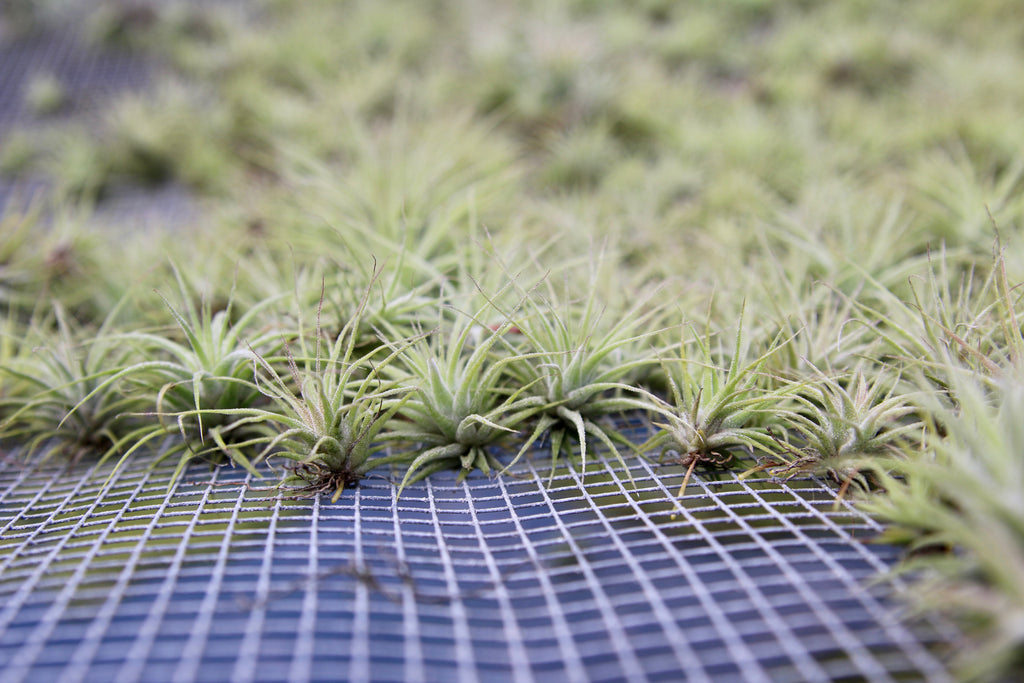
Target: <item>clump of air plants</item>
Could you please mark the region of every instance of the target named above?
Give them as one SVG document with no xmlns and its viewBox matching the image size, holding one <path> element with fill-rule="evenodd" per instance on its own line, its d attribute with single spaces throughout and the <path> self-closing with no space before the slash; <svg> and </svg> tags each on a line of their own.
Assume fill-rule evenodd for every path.
<svg viewBox="0 0 1024 683">
<path fill-rule="evenodd" d="M 33 173 L 51 179 L 58 193 L 70 197 L 92 201 L 106 199 L 116 186 L 154 186 L 174 181 L 199 193 L 213 195 L 226 192 L 242 169 L 247 169 L 257 155 L 237 140 L 241 133 L 226 105 L 214 95 L 196 87 L 189 88 L 169 80 L 145 95 L 133 94 L 120 96 L 112 103 L 101 121 L 87 128 L 81 120 L 73 118 L 63 125 L 42 130 L 28 141 L 19 164 L 8 162 L 20 176 Z"/>
<path fill-rule="evenodd" d="M 417 481 L 440 469 L 460 468 L 460 480 L 475 468 L 487 474 L 501 467 L 489 450 L 515 433 L 524 422 L 545 407 L 545 399 L 529 393 L 530 385 L 514 386 L 509 380 L 509 365 L 523 358 L 517 355 L 498 355 L 496 347 L 514 327 L 509 319 L 492 327 L 485 320 L 493 305 L 489 301 L 481 308 L 469 313 L 452 310 L 442 312 L 437 330 L 400 352 L 401 364 L 391 365 L 402 381 L 416 388 L 399 413 L 402 418 L 386 438 L 421 445 L 426 448 L 411 461 L 401 486 Z"/>
<path fill-rule="evenodd" d="M 679 357 L 663 359 L 662 366 L 668 385 L 670 402 L 657 411 L 655 425 L 661 429 L 644 444 L 642 451 L 661 449 L 661 460 L 669 456 L 687 469 L 679 495 L 684 493 L 694 468 L 699 464 L 726 466 L 732 461 L 736 450 L 744 448 L 770 453 L 776 448 L 770 425 L 780 426 L 792 413 L 789 407 L 795 386 L 790 383 L 780 383 L 764 371 L 769 359 L 789 341 L 775 340 L 765 352 L 755 357 L 751 351 L 749 338 L 743 335 L 742 312 L 732 349 L 725 348 L 720 337 L 713 336 L 709 324 L 704 335 L 696 332 L 678 342 Z M 691 328 L 681 324 L 681 333 Z"/>
<path fill-rule="evenodd" d="M 866 510 L 891 524 L 883 539 L 911 545 L 908 568 L 918 570 L 913 599 L 924 607 L 952 614 L 964 625 L 973 646 L 961 649 L 954 663 L 962 680 L 1000 680 L 1024 670 L 1020 654 L 1024 638 L 1024 619 L 1024 520 L 1019 495 L 1024 482 L 1024 394 L 1021 382 L 1024 337 L 1019 320 L 1019 286 L 1010 286 L 1003 245 L 998 241 L 990 270 L 961 277 L 958 289 L 951 291 L 941 267 L 930 271 L 926 296 L 916 298 L 915 318 L 897 306 L 890 307 L 904 324 L 892 323 L 891 344 L 907 353 L 921 352 L 919 363 L 909 363 L 905 372 L 919 391 L 905 396 L 919 409 L 918 439 L 902 445 L 897 454 L 862 463 L 884 492 L 861 501 Z"/>
<path fill-rule="evenodd" d="M 621 411 L 646 410 L 661 430 L 636 450 L 657 452 L 687 468 L 730 464 L 744 454 L 767 454 L 751 472 L 836 474 L 846 485 L 863 478 L 876 487 L 859 495 L 928 549 L 954 544 L 946 601 L 993 628 L 984 663 L 1002 667 L 1020 647 L 1018 402 L 1012 383 L 1024 370 L 1019 281 L 1024 251 L 999 245 L 987 263 L 992 217 L 1011 227 L 1024 218 L 1024 129 L 1019 125 L 1020 30 L 1004 20 L 1006 1 L 889 3 L 719 3 L 625 2 L 441 3 L 264 2 L 259 12 L 163 7 L 150 0 L 106 0 L 81 28 L 95 39 L 155 53 L 173 74 L 152 92 L 119 98 L 96 127 L 64 116 L 4 137 L 0 166 L 17 181 L 41 180 L 73 198 L 114 196 L 118 183 L 178 182 L 244 218 L 217 225 L 215 249 L 176 235 L 184 280 L 211 297 L 163 306 L 158 297 L 136 297 L 110 322 L 108 312 L 137 284 L 173 292 L 173 274 L 154 268 L 157 238 L 132 228 L 151 250 L 97 249 L 89 234 L 45 226 L 32 211 L 0 220 L 0 429 L 36 452 L 51 438 L 66 454 L 133 455 L 167 435 L 170 452 L 251 466 L 258 457 L 287 463 L 287 487 L 333 494 L 379 465 L 410 465 L 405 484 L 443 468 L 495 470 L 497 450 L 509 445 L 519 459 L 549 436 L 553 466 L 571 452 L 585 459 L 602 446 L 624 461 L 628 442 L 614 420 Z M 573 259 L 596 239 L 618 238 L 599 282 L 558 274 L 529 292 L 478 247 L 478 225 L 548 264 Z M 662 306 L 634 293 L 633 278 L 662 283 L 659 296 L 689 317 L 707 290 L 722 293 L 714 323 L 662 349 Z M 45 30 L 66 14 L 53 2 L 2 3 L 0 33 Z M 499 297 L 491 306 L 450 297 L 446 288 L 459 278 Z M 741 337 L 731 334 L 743 301 L 749 302 Z M 320 306 L 318 329 L 306 330 L 301 319 Z M 232 298 L 225 289 L 237 264 L 240 283 Z M 560 251 L 540 247 L 553 234 L 561 235 Z M 410 339 L 437 321 L 441 326 L 421 340 Z"/>
</svg>

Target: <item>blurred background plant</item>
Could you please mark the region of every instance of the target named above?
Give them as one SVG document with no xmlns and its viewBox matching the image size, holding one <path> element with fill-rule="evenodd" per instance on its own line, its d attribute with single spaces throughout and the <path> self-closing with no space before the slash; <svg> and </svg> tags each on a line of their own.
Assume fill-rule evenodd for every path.
<svg viewBox="0 0 1024 683">
<path fill-rule="evenodd" d="M 923 452 L 917 457 L 894 460 L 872 467 L 883 483 L 886 495 L 874 496 L 865 503 L 865 508 L 893 525 L 886 533 L 885 540 L 909 543 L 913 552 L 908 568 L 920 570 L 915 598 L 919 605 L 951 614 L 974 627 L 975 646 L 961 649 L 956 660 L 963 680 L 994 680 L 1021 665 L 1024 615 L 1024 516 L 1020 493 L 1024 480 L 1024 393 L 1018 376 L 1004 378 L 994 386 L 974 380 L 970 373 L 949 369 L 957 399 L 955 406 L 935 395 L 923 402 L 931 411 Z"/>
</svg>

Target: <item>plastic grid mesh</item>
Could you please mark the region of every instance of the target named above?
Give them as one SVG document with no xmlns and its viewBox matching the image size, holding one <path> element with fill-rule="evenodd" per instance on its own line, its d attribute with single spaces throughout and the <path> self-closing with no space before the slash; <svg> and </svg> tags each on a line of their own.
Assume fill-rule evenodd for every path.
<svg viewBox="0 0 1024 683">
<path fill-rule="evenodd" d="M 579 464 L 560 468 L 548 484 L 542 453 L 509 476 L 495 478 L 436 475 L 398 496 L 387 478 L 369 478 L 338 500 L 281 498 L 240 470 L 197 468 L 168 492 L 166 468 L 125 467 L 99 492 L 109 470 L 25 469 L 8 460 L 0 475 L 0 681 L 470 681 L 947 680 L 946 670 L 933 651 L 954 636 L 934 623 L 907 624 L 899 618 L 893 578 L 878 579 L 899 557 L 897 548 L 867 543 L 881 529 L 819 481 L 738 480 L 734 473 L 695 477 L 683 499 L 674 498 L 683 470 L 634 460 L 626 471 L 617 462 L 596 455 L 584 471 Z"/>
</svg>

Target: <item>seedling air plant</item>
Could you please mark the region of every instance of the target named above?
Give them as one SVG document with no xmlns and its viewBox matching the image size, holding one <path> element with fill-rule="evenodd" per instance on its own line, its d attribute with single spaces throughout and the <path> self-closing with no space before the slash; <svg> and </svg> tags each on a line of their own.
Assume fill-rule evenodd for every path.
<svg viewBox="0 0 1024 683">
<path fill-rule="evenodd" d="M 31 392 L 31 384 L 6 371 L 7 368 L 15 368 L 26 363 L 26 359 L 31 353 L 30 341 L 26 337 L 25 331 L 19 322 L 12 307 L 0 321 L 0 425 L 3 425 L 8 415 L 17 409 L 21 397 L 27 392 Z M 4 436 L 0 429 L 0 439 Z"/>
<path fill-rule="evenodd" d="M 380 346 L 376 329 L 391 329 L 395 339 L 413 336 L 420 321 L 434 319 L 439 305 L 440 276 L 425 273 L 407 260 L 405 250 L 398 249 L 380 268 L 372 254 L 361 255 L 361 251 L 349 252 L 346 248 L 314 240 L 316 246 L 330 256 L 318 255 L 312 263 L 301 261 L 302 255 L 293 253 L 286 259 L 276 252 L 288 249 L 290 244 L 254 250 L 244 259 L 252 267 L 242 274 L 241 300 L 244 306 L 260 305 L 267 299 L 288 299 L 293 306 L 284 317 L 286 324 L 295 325 L 304 312 L 319 306 L 322 333 L 336 335 L 358 313 L 360 323 L 356 335 L 356 354 Z M 320 230 L 315 235 L 325 234 Z"/>
<path fill-rule="evenodd" d="M 243 440 L 246 436 L 244 428 L 239 430 L 227 411 L 252 407 L 262 396 L 254 380 L 251 362 L 256 348 L 268 353 L 278 349 L 280 333 L 273 330 L 252 330 L 261 314 L 274 300 L 268 299 L 250 308 L 236 321 L 232 321 L 232 296 L 224 310 L 214 313 L 209 298 L 192 293 L 175 267 L 180 303 L 177 309 L 164 295 L 160 295 L 183 335 L 183 342 L 158 334 L 144 333 L 126 334 L 125 338 L 144 345 L 148 352 L 163 358 L 147 364 L 147 376 L 140 380 L 153 400 L 156 415 L 162 424 L 169 419 L 176 423 L 183 451 L 177 468 L 172 476 L 172 483 L 193 458 L 205 457 L 214 463 L 220 462 L 226 453 L 238 464 L 255 472 L 241 450 L 228 448 L 226 442 Z"/>
<path fill-rule="evenodd" d="M 623 380 L 639 368 L 650 363 L 656 355 L 648 347 L 658 330 L 641 331 L 655 316 L 657 309 L 644 310 L 646 301 L 642 296 L 630 310 L 611 312 L 603 311 L 593 292 L 595 283 L 590 281 L 590 294 L 581 301 L 572 299 L 567 290 L 559 293 L 547 278 L 543 287 L 524 293 L 524 312 L 515 316 L 517 329 L 525 342 L 509 351 L 523 356 L 508 365 L 517 385 L 531 387 L 531 393 L 543 399 L 544 405 L 534 430 L 506 470 L 519 460 L 538 438 L 547 432 L 550 436 L 552 464 L 551 477 L 570 439 L 575 439 L 579 446 L 582 465 L 586 467 L 588 449 L 596 441 L 603 444 L 627 470 L 619 445 L 636 451 L 636 446 L 611 425 L 603 423 L 603 418 L 631 410 L 651 410 L 658 402 L 650 393 Z"/>
<path fill-rule="evenodd" d="M 682 337 L 678 345 L 680 356 L 661 361 L 667 380 L 671 403 L 658 410 L 658 417 L 666 421 L 654 424 L 661 429 L 642 446 L 643 453 L 661 448 L 661 460 L 669 456 L 687 469 L 678 495 L 683 496 L 693 471 L 699 463 L 724 466 L 731 462 L 735 449 L 746 448 L 771 453 L 776 447 L 768 421 L 778 424 L 791 413 L 786 407 L 795 387 L 794 383 L 772 386 L 763 370 L 771 357 L 787 342 L 776 339 L 764 353 L 751 359 L 750 343 L 743 333 L 742 311 L 733 349 L 727 350 L 715 342 L 708 323 L 704 336 L 694 331 L 689 339 Z M 679 326 L 682 334 L 693 327 L 684 324 Z"/>
<path fill-rule="evenodd" d="M 432 334 L 401 352 L 401 367 L 393 365 L 401 381 L 416 385 L 415 391 L 402 408 L 401 416 L 406 420 L 389 433 L 388 438 L 426 446 L 426 450 L 413 459 L 402 482 L 401 488 L 438 470 L 454 467 L 460 468 L 459 481 L 475 468 L 487 473 L 500 466 L 487 449 L 514 433 L 523 422 L 545 407 L 545 399 L 526 393 L 532 388 L 529 384 L 510 389 L 507 375 L 510 362 L 523 361 L 521 356 L 497 356 L 495 348 L 514 325 L 508 320 L 492 328 L 480 321 L 492 306 L 489 302 L 472 315 L 452 310 L 443 311 L 438 329 Z M 482 330 L 487 331 L 478 343 L 473 341 Z"/>
<path fill-rule="evenodd" d="M 380 347 L 377 330 L 387 330 L 391 339 L 401 339 L 414 336 L 421 321 L 431 319 L 440 306 L 438 295 L 440 277 L 426 274 L 407 262 L 405 249 L 399 249 L 386 264 L 386 270 L 379 268 L 372 257 L 367 257 L 373 268 L 368 272 L 350 272 L 340 268 L 336 270 L 335 283 L 330 298 L 323 303 L 330 313 L 332 321 L 341 321 L 334 329 L 339 329 L 355 315 L 359 320 L 359 327 L 355 332 L 357 353 Z M 365 290 L 368 294 L 360 300 L 358 293 Z"/>
<path fill-rule="evenodd" d="M 791 423 L 798 434 L 801 445 L 800 449 L 784 448 L 779 452 L 788 463 L 771 471 L 775 476 L 809 471 L 830 473 L 842 483 L 840 497 L 854 480 L 867 484 L 858 474 L 866 459 L 886 454 L 893 455 L 902 451 L 907 437 L 921 430 L 921 422 L 912 396 L 906 393 L 896 393 L 899 377 L 883 370 L 868 379 L 865 368 L 861 365 L 846 377 L 830 377 L 821 372 L 818 381 L 805 382 L 796 397 L 802 407 L 791 414 Z"/>
<path fill-rule="evenodd" d="M 353 358 L 362 310 L 362 306 L 338 336 L 329 342 L 326 355 L 322 355 L 323 340 L 318 319 L 311 355 L 307 354 L 308 337 L 300 332 L 298 340 L 303 355 L 297 359 L 286 344 L 287 375 L 283 376 L 267 357 L 254 353 L 255 382 L 260 392 L 271 402 L 269 407 L 236 408 L 209 412 L 234 418 L 224 429 L 259 428 L 259 435 L 227 447 L 235 451 L 254 446 L 263 446 L 259 458 L 277 456 L 293 463 L 281 486 L 298 486 L 298 492 L 304 494 L 332 493 L 332 502 L 336 502 L 345 487 L 365 476 L 371 469 L 409 459 L 405 453 L 382 454 L 388 446 L 379 437 L 381 431 L 408 398 L 409 389 L 381 377 L 381 372 L 405 347 L 400 345 L 377 361 L 379 348 L 374 348 L 360 357 Z"/>
<path fill-rule="evenodd" d="M 997 242 L 992 268 L 985 275 L 972 264 L 955 264 L 950 256 L 943 252 L 933 259 L 923 278 L 912 280 L 912 304 L 902 301 L 878 282 L 872 282 L 874 294 L 881 302 L 876 306 L 857 301 L 859 319 L 881 321 L 874 328 L 891 360 L 923 369 L 937 386 L 948 385 L 949 381 L 943 374 L 949 367 L 947 360 L 951 352 L 962 360 L 964 367 L 981 377 L 998 376 L 1000 365 L 1013 365 L 1024 356 L 1024 342 L 1019 331 L 1013 332 L 1014 293 L 1007 283 L 1002 251 Z"/>
<path fill-rule="evenodd" d="M 126 393 L 123 378 L 135 368 L 146 365 L 139 359 L 138 350 L 111 332 L 116 309 L 96 331 L 77 329 L 59 304 L 53 304 L 53 330 L 38 320 L 31 326 L 23 343 L 34 348 L 31 354 L 16 354 L 0 368 L 0 372 L 21 383 L 17 393 L 6 399 L 6 417 L 0 425 L 0 432 L 4 437 L 24 440 L 26 457 L 31 457 L 42 445 L 52 445 L 46 455 L 63 454 L 74 463 L 88 453 L 98 453 L 102 462 L 131 443 L 132 448 L 153 438 L 154 432 L 151 426 L 132 418 L 131 414 L 145 409 L 145 402 L 139 395 Z"/>
</svg>

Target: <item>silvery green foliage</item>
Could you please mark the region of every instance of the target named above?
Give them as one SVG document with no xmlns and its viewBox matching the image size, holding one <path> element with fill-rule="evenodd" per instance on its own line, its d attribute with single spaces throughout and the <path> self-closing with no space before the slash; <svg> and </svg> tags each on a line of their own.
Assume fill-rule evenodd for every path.
<svg viewBox="0 0 1024 683">
<path fill-rule="evenodd" d="M 932 393 L 921 402 L 930 414 L 928 434 L 917 457 L 895 459 L 874 468 L 886 494 L 872 497 L 864 503 L 866 509 L 893 525 L 887 532 L 887 540 L 909 542 L 913 548 L 932 551 L 910 567 L 929 566 L 932 579 L 921 583 L 915 597 L 924 605 L 950 613 L 974 623 L 974 647 L 962 649 L 956 660 L 964 680 L 988 680 L 1020 663 L 1020 653 L 1024 643 L 1024 517 L 1020 493 L 1024 485 L 1024 388 L 1018 375 L 1008 375 L 993 385 L 950 367 L 957 402 L 953 405 Z"/>
</svg>

